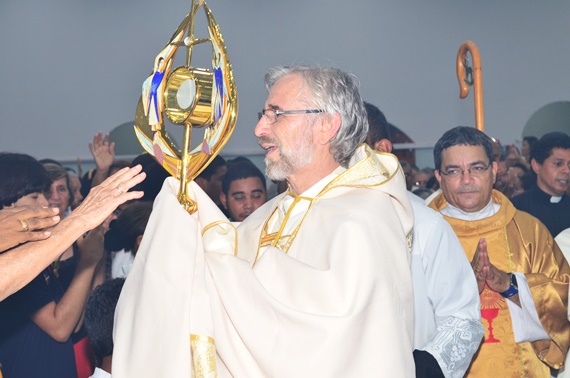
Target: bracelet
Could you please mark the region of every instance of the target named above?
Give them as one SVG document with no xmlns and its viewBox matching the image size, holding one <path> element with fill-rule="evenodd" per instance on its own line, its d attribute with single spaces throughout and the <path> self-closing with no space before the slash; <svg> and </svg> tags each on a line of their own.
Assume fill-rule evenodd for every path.
<svg viewBox="0 0 570 378">
<path fill-rule="evenodd" d="M 513 273 L 509 273 L 510 279 L 510 287 L 505 291 L 498 293 L 505 298 L 509 298 L 517 294 L 518 294 L 518 286 L 517 282 L 516 277 Z"/>
</svg>

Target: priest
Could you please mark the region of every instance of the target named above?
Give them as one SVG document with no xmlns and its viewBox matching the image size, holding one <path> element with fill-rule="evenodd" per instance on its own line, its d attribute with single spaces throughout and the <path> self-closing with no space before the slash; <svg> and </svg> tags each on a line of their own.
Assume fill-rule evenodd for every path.
<svg viewBox="0 0 570 378">
<path fill-rule="evenodd" d="M 177 204 L 176 195 L 178 183 L 169 178 L 157 199 L 139 251 L 120 298 L 115 319 L 113 377 L 172 377 L 209 376 L 259 377 L 372 376 L 413 377 L 413 296 L 409 265 L 411 233 L 413 215 L 406 193 L 404 176 L 394 155 L 379 155 L 363 145 L 368 129 L 366 114 L 354 76 L 332 67 L 276 67 L 267 73 L 265 80 L 269 93 L 254 131 L 260 145 L 265 151 L 266 172 L 271 180 L 287 180 L 288 190 L 262 206 L 236 228 L 193 182 L 190 188 L 199 210 L 190 216 Z"/>
<path fill-rule="evenodd" d="M 503 194 L 492 189 L 497 171 L 497 163 L 493 161 L 492 140 L 480 131 L 470 127 L 456 127 L 446 132 L 438 141 L 434 149 L 435 173 L 443 192 L 431 202 L 430 206 L 441 213 L 454 229 L 472 266 L 480 294 L 482 323 L 486 331 L 483 343 L 466 376 L 471 377 L 548 377 L 555 370 L 563 367 L 570 340 L 570 324 L 567 319 L 568 285 L 570 278 L 570 267 L 545 226 L 535 218 L 524 212 L 518 211 Z"/>
</svg>

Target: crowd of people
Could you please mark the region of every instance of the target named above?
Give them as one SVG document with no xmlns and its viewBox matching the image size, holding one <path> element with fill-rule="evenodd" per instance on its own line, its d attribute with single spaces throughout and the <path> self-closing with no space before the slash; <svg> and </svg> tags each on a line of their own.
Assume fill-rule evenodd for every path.
<svg viewBox="0 0 570 378">
<path fill-rule="evenodd" d="M 378 107 L 361 99 L 356 77 L 334 68 L 294 66 L 271 69 L 266 76 L 267 98 L 254 132 L 265 154 L 265 175 L 248 157 L 216 158 L 193 181 L 213 205 L 203 205 L 195 218 L 168 210 L 168 172 L 148 153 L 129 161 L 117 160 L 109 134 L 97 133 L 88 144 L 96 167 L 85 173 L 64 167 L 60 162 L 12 152 L 0 152 L 0 364 L 3 377 L 97 377 L 184 376 L 200 360 L 203 371 L 225 376 L 250 377 L 281 376 L 508 377 L 562 377 L 570 340 L 568 309 L 570 241 L 570 136 L 560 131 L 536 137 L 525 137 L 521 149 L 501 143 L 472 127 L 454 127 L 443 134 L 434 147 L 434 169 L 418 167 L 393 155 L 386 117 Z M 181 289 L 190 303 L 179 304 L 195 310 L 194 301 L 209 296 L 208 321 L 216 355 L 203 360 L 192 333 L 179 336 L 192 344 L 192 354 L 173 350 L 179 343 L 166 328 L 179 323 L 170 319 L 141 327 L 143 316 L 152 320 L 172 299 L 155 285 L 177 283 L 175 271 L 170 278 L 153 277 L 145 267 L 158 254 L 169 254 L 182 265 L 191 249 L 196 266 L 183 266 L 195 282 Z M 161 222 L 172 222 L 172 228 L 188 229 L 188 241 L 174 243 Z M 221 226 L 228 246 L 210 235 Z M 139 322 L 129 317 L 128 305 L 139 310 Z M 159 252 L 148 238 L 167 241 Z M 277 193 L 268 193 L 267 177 L 278 187 Z M 143 332 L 152 349 L 137 341 Z M 160 357 L 148 355 L 154 347 L 161 349 Z M 171 310 L 172 317 L 189 315 Z M 173 219 L 159 218 L 172 213 Z"/>
</svg>

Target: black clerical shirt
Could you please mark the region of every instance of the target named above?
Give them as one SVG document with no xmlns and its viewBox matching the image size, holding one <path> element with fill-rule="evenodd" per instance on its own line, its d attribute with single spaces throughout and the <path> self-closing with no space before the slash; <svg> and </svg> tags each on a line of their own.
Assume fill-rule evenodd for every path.
<svg viewBox="0 0 570 378">
<path fill-rule="evenodd" d="M 540 220 L 547 228 L 554 238 L 562 231 L 570 227 L 570 198 L 565 194 L 558 203 L 551 202 L 552 196 L 544 192 L 536 185 L 529 190 L 512 198 L 511 201 L 516 208 L 532 215 Z"/>
</svg>

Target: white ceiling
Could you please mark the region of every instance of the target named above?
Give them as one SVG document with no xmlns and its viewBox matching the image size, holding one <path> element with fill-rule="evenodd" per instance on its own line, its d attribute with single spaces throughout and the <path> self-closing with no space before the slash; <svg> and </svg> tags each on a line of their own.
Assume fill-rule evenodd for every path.
<svg viewBox="0 0 570 378">
<path fill-rule="evenodd" d="M 472 40 L 479 46 L 483 64 L 483 82 L 486 131 L 506 144 L 521 139 L 524 125 L 536 110 L 551 102 L 569 100 L 570 83 L 568 37 L 570 33 L 570 2 L 563 0 L 540 2 L 514 0 L 490 1 L 425 0 L 359 0 L 349 1 L 327 0 L 208 0 L 225 38 L 234 68 L 240 104 L 237 128 L 223 153 L 228 155 L 251 154 L 259 151 L 252 134 L 256 116 L 265 98 L 263 75 L 269 67 L 279 64 L 316 64 L 337 66 L 352 72 L 360 78 L 363 98 L 381 107 L 389 120 L 422 145 L 432 145 L 444 131 L 456 125 L 474 125 L 473 94 L 465 100 L 459 100 L 454 58 L 462 41 Z M 142 82 L 151 71 L 154 57 L 165 45 L 189 9 L 190 1 L 174 0 L 29 0 L 15 1 L 0 1 L 0 45 L 2 49 L 0 68 L 0 107 L 1 127 L 0 150 L 28 153 L 38 158 L 50 157 L 63 160 L 90 157 L 87 143 L 98 130 L 109 131 L 119 125 L 133 120 Z"/>
</svg>

